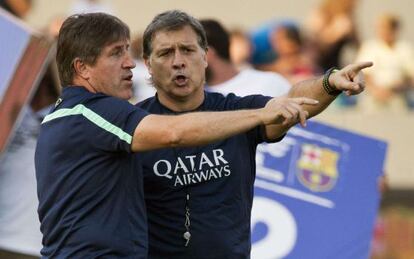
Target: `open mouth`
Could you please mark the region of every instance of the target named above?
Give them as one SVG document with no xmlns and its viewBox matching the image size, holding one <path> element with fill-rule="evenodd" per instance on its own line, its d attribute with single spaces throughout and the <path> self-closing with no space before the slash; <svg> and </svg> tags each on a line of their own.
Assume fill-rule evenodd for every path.
<svg viewBox="0 0 414 259">
<path fill-rule="evenodd" d="M 123 80 L 132 81 L 133 74 L 132 76 L 132 74 L 124 77 L 123 76 Z"/>
<path fill-rule="evenodd" d="M 182 75 L 179 75 L 175 76 L 173 81 L 179 86 L 183 86 L 187 84 L 188 80 L 188 78 L 186 76 Z"/>
</svg>

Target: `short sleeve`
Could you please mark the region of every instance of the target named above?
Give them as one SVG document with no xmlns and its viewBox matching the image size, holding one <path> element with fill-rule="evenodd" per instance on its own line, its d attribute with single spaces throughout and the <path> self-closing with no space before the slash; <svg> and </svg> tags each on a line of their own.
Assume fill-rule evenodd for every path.
<svg viewBox="0 0 414 259">
<path fill-rule="evenodd" d="M 89 124 L 92 124 L 88 133 L 93 141 L 93 146 L 101 150 L 109 152 L 131 152 L 132 137 L 137 126 L 143 118 L 147 116 L 148 112 L 134 106 L 128 102 L 111 97 L 107 97 L 91 104 L 86 106 L 89 111 L 90 115 L 85 117 L 89 120 Z"/>
<path fill-rule="evenodd" d="M 226 96 L 226 108 L 230 108 L 231 110 L 248 109 L 256 109 L 263 108 L 272 97 L 265 96 L 261 95 L 250 95 L 243 97 L 239 97 L 232 93 Z"/>
</svg>

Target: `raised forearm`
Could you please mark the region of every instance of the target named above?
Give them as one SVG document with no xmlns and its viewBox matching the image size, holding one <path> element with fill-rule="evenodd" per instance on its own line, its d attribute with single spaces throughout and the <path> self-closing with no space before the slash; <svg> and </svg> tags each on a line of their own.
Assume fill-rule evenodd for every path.
<svg viewBox="0 0 414 259">
<path fill-rule="evenodd" d="M 305 110 L 309 112 L 309 117 L 315 116 L 327 108 L 332 101 L 335 100 L 336 96 L 329 95 L 323 88 L 322 84 L 323 76 L 317 78 L 306 80 L 298 83 L 293 86 L 288 94 L 288 97 L 306 97 L 314 99 L 320 102 L 316 105 L 310 105 L 304 104 L 302 105 Z"/>
<path fill-rule="evenodd" d="M 298 83 L 294 85 L 288 94 L 288 97 L 307 97 L 318 101 L 318 103 L 300 103 L 302 109 L 308 112 L 307 118 L 317 115 L 325 109 L 336 98 L 336 94 L 343 91 L 348 95 L 355 95 L 360 93 L 365 89 L 365 84 L 361 70 L 368 67 L 372 66 L 373 62 L 361 62 L 359 63 L 349 65 L 334 73 L 330 73 L 332 70 L 323 76 Z M 290 123 L 279 125 L 266 126 L 266 134 L 269 139 L 274 139 L 285 132 L 298 121 L 290 120 Z M 304 123 L 301 124 L 305 127 Z"/>
<path fill-rule="evenodd" d="M 308 113 L 307 119 L 318 114 L 324 110 L 335 98 L 335 96 L 330 95 L 323 89 L 322 84 L 323 77 L 320 77 L 300 82 L 294 85 L 289 92 L 287 97 L 292 98 L 305 97 L 320 101 L 317 103 L 304 103 L 300 104 L 303 110 L 307 111 Z M 269 140 L 273 140 L 277 139 L 284 134 L 293 126 L 299 122 L 299 116 L 296 120 L 291 120 L 290 123 L 284 124 L 279 124 L 269 125 L 265 127 L 266 135 Z"/>
</svg>

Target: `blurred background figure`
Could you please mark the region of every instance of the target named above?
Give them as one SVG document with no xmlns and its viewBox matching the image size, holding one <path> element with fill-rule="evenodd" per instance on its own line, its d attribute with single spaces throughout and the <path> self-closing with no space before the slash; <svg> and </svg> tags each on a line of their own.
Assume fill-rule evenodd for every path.
<svg viewBox="0 0 414 259">
<path fill-rule="evenodd" d="M 114 14 L 114 11 L 111 4 L 107 1 L 93 0 L 74 0 L 69 10 L 69 14 L 83 13 L 100 12 L 108 13 L 110 14 Z"/>
<path fill-rule="evenodd" d="M 41 239 L 40 225 L 37 214 L 37 208 L 38 202 L 37 198 L 36 185 L 34 162 L 34 152 L 36 144 L 37 135 L 40 125 L 39 119 L 46 110 L 41 109 L 46 105 L 43 94 L 49 79 L 45 78 L 42 82 L 32 101 L 31 105 L 27 105 L 22 109 L 20 122 L 17 126 L 15 133 L 8 146 L 0 155 L 0 258 L 9 259 L 32 259 L 40 257 Z M 0 6 L 10 13 L 21 19 L 22 19 L 30 12 L 32 5 L 32 1 L 28 0 L 1 0 Z"/>
<path fill-rule="evenodd" d="M 230 57 L 231 61 L 234 65 L 240 69 L 249 67 L 250 66 L 249 61 L 252 51 L 252 47 L 251 42 L 249 37 L 244 30 L 237 28 L 229 31 L 230 37 Z"/>
<path fill-rule="evenodd" d="M 320 74 L 322 73 L 313 62 L 307 52 L 304 40 L 301 34 L 299 26 L 294 23 L 283 23 L 271 33 L 271 44 L 273 49 L 276 54 L 276 59 L 269 67 L 271 71 L 278 72 L 286 78 L 293 84 L 303 80 L 313 78 L 316 74 Z"/>
<path fill-rule="evenodd" d="M 19 121 L 15 124 L 16 129 L 6 149 L 0 155 L 0 259 L 32 259 L 39 258 L 42 238 L 37 211 L 38 203 L 36 184 L 34 161 L 34 156 L 36 143 L 42 119 L 46 115 L 59 94 L 59 85 L 57 76 L 52 64 L 41 80 L 36 91 L 30 101 L 20 110 Z M 28 0 L 10 0 L 6 1 L 0 1 L 0 6 L 4 8 L 22 20 L 28 14 L 32 6 L 32 1 Z M 57 33 L 59 29 L 53 29 L 53 34 Z"/>
<path fill-rule="evenodd" d="M 32 6 L 32 1 L 30 0 L 0 0 L 0 7 L 4 9 L 10 13 L 22 19 L 28 14 Z"/>
<path fill-rule="evenodd" d="M 244 1 L 236 12 L 229 13 L 227 7 L 236 1 L 212 1 L 204 4 L 178 1 L 175 8 L 190 10 L 201 16 L 211 16 L 211 7 L 222 4 L 223 8 L 215 9 L 214 18 L 232 26 L 230 33 L 230 62 L 222 66 L 217 66 L 218 55 L 209 55 L 210 77 L 206 89 L 226 93 L 232 91 L 242 95 L 245 90 L 265 94 L 278 89 L 276 83 L 270 83 L 263 91 L 257 86 L 262 84 L 250 73 L 255 74 L 256 70 L 248 69 L 246 74 L 240 72 L 251 67 L 278 72 L 294 83 L 296 78 L 288 75 L 295 71 L 302 71 L 301 58 L 310 61 L 317 73 L 322 73 L 325 69 L 355 60 L 373 60 L 376 66 L 366 71 L 367 89 L 360 99 L 339 96 L 336 100 L 336 108 L 346 105 L 352 109 L 344 110 L 331 109 L 331 115 L 318 118 L 325 122 L 386 140 L 391 147 L 387 159 L 390 187 L 384 197 L 383 211 L 375 230 L 375 239 L 379 238 L 379 243 L 373 245 L 373 259 L 401 259 L 414 258 L 414 194 L 413 162 L 409 154 L 414 141 L 410 137 L 414 112 L 398 112 L 384 123 L 381 114 L 370 115 L 355 113 L 352 105 L 356 102 L 364 109 L 376 111 L 392 110 L 391 99 L 399 99 L 397 111 L 406 111 L 405 97 L 414 107 L 413 78 L 409 63 L 414 60 L 412 56 L 413 30 L 409 30 L 414 20 L 409 10 L 413 9 L 414 1 L 400 0 L 395 1 L 375 0 L 325 0 L 303 1 Z M 30 148 L 34 141 L 38 121 L 42 116 L 38 108 L 29 105 L 22 112 L 21 121 L 12 142 L 0 158 L 0 258 L 31 258 L 37 256 L 38 234 L 38 215 L 32 211 L 36 208 L 37 199 L 31 161 L 26 156 L 32 156 Z M 48 26 L 42 31 L 52 37 L 56 36 L 66 15 L 76 12 L 115 11 L 129 22 L 133 31 L 143 30 L 149 16 L 172 7 L 167 2 L 143 3 L 138 1 L 86 0 L 67 0 L 50 2 L 46 0 L 0 0 L 0 7 L 30 23 L 30 27 L 41 28 Z M 131 49 L 137 65 L 133 72 L 135 100 L 139 101 L 154 95 L 155 91 L 149 82 L 149 74 L 141 59 L 141 48 L 140 35 L 131 42 Z M 397 22 L 396 28 L 390 21 L 378 26 L 377 35 L 381 29 L 385 35 L 364 42 L 357 53 L 359 31 L 362 39 L 374 34 L 372 21 L 379 13 L 394 11 L 392 15 Z M 394 81 L 405 83 L 384 86 L 390 78 L 401 78 Z M 264 73 L 260 80 L 269 81 L 266 77 L 274 78 L 275 73 Z M 218 73 L 218 67 L 223 68 L 223 77 L 219 80 L 214 79 Z M 395 38 L 389 43 L 381 38 Z M 288 28 L 284 28 L 285 22 L 290 20 Z M 140 15 L 131 10 L 140 10 Z M 215 48 L 211 42 L 210 51 Z M 283 91 L 270 94 L 281 94 Z M 16 222 L 11 221 L 15 216 Z"/>
<path fill-rule="evenodd" d="M 251 60 L 253 66 L 259 70 L 266 71 L 270 71 L 278 73 L 285 77 L 292 84 L 315 76 L 323 73 L 314 62 L 308 50 L 308 44 L 306 40 L 302 35 L 301 30 L 297 22 L 287 19 L 273 21 L 265 24 L 253 30 L 251 34 L 253 45 L 253 50 Z"/>
<path fill-rule="evenodd" d="M 319 67 L 324 71 L 332 67 L 340 67 L 342 63 L 341 61 L 341 57 L 345 48 L 352 44 L 357 45 L 358 41 L 356 25 L 354 16 L 355 14 L 355 10 L 358 0 L 323 0 L 318 8 L 311 12 L 311 13 L 306 24 L 313 49 L 313 53 L 315 60 Z"/>
<path fill-rule="evenodd" d="M 32 259 L 40 257 L 41 241 L 42 236 L 40 230 L 40 225 L 37 213 L 38 201 L 37 197 L 34 158 L 37 137 L 40 129 L 40 124 L 44 117 L 49 111 L 56 100 L 59 93 L 57 79 L 58 78 L 53 76 L 53 70 L 50 68 L 43 78 L 31 102 L 22 109 L 22 118 L 17 126 L 16 131 L 5 151 L 0 156 L 0 258 L 9 259 Z"/>
<path fill-rule="evenodd" d="M 367 90 L 363 100 L 361 100 L 360 104 L 364 111 L 371 112 L 381 112 L 385 111 L 396 112 L 406 111 L 408 107 L 406 97 L 408 97 L 409 90 L 413 89 L 414 77 L 414 48 L 407 42 L 399 39 L 399 35 L 401 22 L 398 16 L 391 14 L 384 14 L 379 16 L 376 22 L 376 38 L 366 41 L 362 45 L 358 55 L 357 60 L 369 60 L 373 61 L 375 65 L 372 69 L 368 69 L 366 72 Z"/>
<path fill-rule="evenodd" d="M 66 18 L 66 16 L 62 15 L 56 15 L 50 20 L 48 24 L 44 29 L 45 34 L 53 40 L 56 40 L 59 33 L 59 31 L 63 23 L 63 22 Z"/>
<path fill-rule="evenodd" d="M 250 31 L 249 36 L 252 48 L 250 57 L 249 61 L 254 68 L 259 70 L 266 71 L 270 70 L 269 66 L 275 61 L 276 57 L 276 53 L 275 53 L 271 43 L 270 36 L 277 26 L 279 22 L 272 20 L 254 28 Z"/>
<path fill-rule="evenodd" d="M 206 32 L 208 44 L 207 60 L 208 64 L 206 71 L 206 76 L 207 90 L 224 94 L 235 93 L 236 95 L 243 96 L 254 94 L 260 94 L 274 97 L 286 94 L 290 89 L 290 83 L 280 75 L 272 72 L 264 72 L 249 68 L 239 70 L 235 64 L 233 64 L 230 58 L 230 35 L 222 25 L 218 21 L 211 19 L 202 19 L 200 21 Z"/>
<path fill-rule="evenodd" d="M 130 49 L 133 58 L 136 64 L 136 67 L 132 69 L 133 76 L 132 81 L 133 79 L 133 93 L 134 95 L 131 101 L 134 103 L 143 101 L 144 100 L 155 95 L 156 91 L 152 84 L 151 85 L 150 75 L 144 62 L 142 58 L 142 34 L 139 33 L 132 38 Z"/>
</svg>

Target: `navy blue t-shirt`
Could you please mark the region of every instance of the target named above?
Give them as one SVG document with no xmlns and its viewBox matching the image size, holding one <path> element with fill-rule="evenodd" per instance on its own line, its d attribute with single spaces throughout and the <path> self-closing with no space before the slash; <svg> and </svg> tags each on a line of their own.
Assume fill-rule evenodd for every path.
<svg viewBox="0 0 414 259">
<path fill-rule="evenodd" d="M 199 259 L 212 258 L 228 259 L 249 258 L 251 245 L 250 236 L 250 219 L 253 195 L 253 187 L 255 176 L 255 155 L 257 144 L 266 141 L 263 127 L 258 127 L 250 131 L 206 146 L 190 148 L 171 148 L 139 153 L 135 157 L 142 162 L 144 173 L 144 191 L 147 208 L 149 235 L 149 258 L 195 258 Z M 204 103 L 196 110 L 203 111 L 222 111 L 240 109 L 260 108 L 264 106 L 270 98 L 258 95 L 241 98 L 231 94 L 225 97 L 219 93 L 206 93 Z M 151 113 L 158 114 L 176 114 L 161 104 L 156 96 L 142 102 L 137 105 Z M 186 231 L 185 224 L 186 202 L 190 211 L 190 228 L 191 238 L 187 248 L 182 234 Z M 187 203 L 186 194 L 190 195 Z"/>
<path fill-rule="evenodd" d="M 134 131 L 138 124 L 148 113 L 122 100 L 102 94 L 91 93 L 81 87 L 69 86 L 64 88 L 60 102 L 43 121 L 35 155 L 36 174 L 38 186 L 39 207 L 38 211 L 43 235 L 43 248 L 40 253 L 46 258 L 146 258 L 147 250 L 147 230 L 142 181 L 142 172 L 131 154 L 131 142 Z"/>
</svg>

